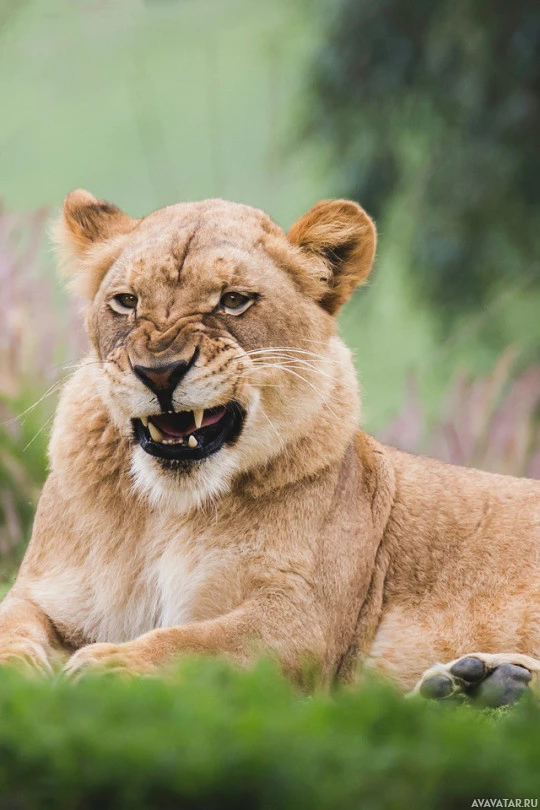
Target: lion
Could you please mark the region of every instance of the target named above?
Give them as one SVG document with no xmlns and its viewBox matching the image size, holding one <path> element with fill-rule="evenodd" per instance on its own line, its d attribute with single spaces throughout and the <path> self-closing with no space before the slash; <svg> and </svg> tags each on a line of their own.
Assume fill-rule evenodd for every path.
<svg viewBox="0 0 540 810">
<path fill-rule="evenodd" d="M 185 653 L 221 655 L 245 665 L 262 653 L 275 657 L 286 674 L 302 685 L 307 670 L 316 671 L 319 684 L 350 683 L 372 669 L 405 689 L 438 699 L 459 695 L 493 705 L 511 703 L 540 680 L 540 483 L 453 466 L 386 447 L 361 431 L 359 393 L 351 355 L 338 334 L 336 314 L 370 272 L 376 250 L 375 224 L 357 203 L 345 200 L 321 200 L 286 233 L 262 210 L 218 199 L 172 205 L 137 220 L 81 189 L 66 196 L 56 237 L 71 286 L 84 298 L 90 349 L 61 393 L 50 441 L 50 472 L 39 501 L 32 536 L 15 583 L 0 607 L 0 660 L 47 673 L 60 668 L 71 678 L 108 668 L 128 674 L 157 674 Z"/>
</svg>

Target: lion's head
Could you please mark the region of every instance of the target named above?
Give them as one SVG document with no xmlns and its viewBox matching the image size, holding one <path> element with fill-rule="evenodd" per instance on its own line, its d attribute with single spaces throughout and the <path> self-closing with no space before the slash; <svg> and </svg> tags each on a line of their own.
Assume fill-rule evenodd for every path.
<svg viewBox="0 0 540 810">
<path fill-rule="evenodd" d="M 334 314 L 370 271 L 375 249 L 375 229 L 368 215 L 355 203 L 341 200 L 320 202 L 295 224 L 287 235 L 261 210 L 217 199 L 171 206 L 137 220 L 84 191 L 73 191 L 65 200 L 57 241 L 72 260 L 73 283 L 88 301 L 87 322 L 100 395 L 122 437 L 131 444 L 131 466 L 138 489 L 156 499 L 173 497 L 186 508 L 226 490 L 234 476 L 264 463 L 313 429 L 315 415 L 338 408 L 339 366 L 350 366 L 348 355 L 336 335 Z"/>
</svg>

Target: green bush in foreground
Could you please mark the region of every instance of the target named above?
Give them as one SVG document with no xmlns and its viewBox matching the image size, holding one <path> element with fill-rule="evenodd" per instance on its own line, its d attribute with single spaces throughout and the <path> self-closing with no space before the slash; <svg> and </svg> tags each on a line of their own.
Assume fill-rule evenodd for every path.
<svg viewBox="0 0 540 810">
<path fill-rule="evenodd" d="M 540 708 L 528 700 L 511 712 L 483 713 L 464 706 L 431 705 L 418 700 L 405 700 L 383 684 L 373 682 L 360 689 L 306 698 L 298 695 L 266 661 L 251 671 L 237 672 L 218 662 L 186 660 L 172 680 L 144 679 L 126 682 L 112 675 L 88 677 L 79 683 L 28 681 L 13 672 L 0 672 L 0 808 L 31 808 L 78 809 L 87 808 L 217 808 L 344 809 L 469 808 L 474 798 L 537 798 L 540 794 Z"/>
</svg>

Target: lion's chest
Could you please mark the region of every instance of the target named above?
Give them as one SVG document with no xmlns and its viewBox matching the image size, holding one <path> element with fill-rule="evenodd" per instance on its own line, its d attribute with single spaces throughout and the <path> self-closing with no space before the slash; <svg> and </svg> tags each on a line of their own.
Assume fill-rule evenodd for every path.
<svg viewBox="0 0 540 810">
<path fill-rule="evenodd" d="M 132 639 L 155 628 L 178 625 L 211 618 L 233 608 L 239 599 L 234 555 L 227 549 L 213 547 L 208 536 L 196 541 L 185 532 L 178 531 L 161 537 L 159 541 L 118 544 L 112 553 L 105 545 L 95 544 L 93 553 L 83 566 L 67 566 L 47 577 L 46 585 L 36 583 L 34 597 L 59 625 L 88 641 L 118 643 Z"/>
</svg>

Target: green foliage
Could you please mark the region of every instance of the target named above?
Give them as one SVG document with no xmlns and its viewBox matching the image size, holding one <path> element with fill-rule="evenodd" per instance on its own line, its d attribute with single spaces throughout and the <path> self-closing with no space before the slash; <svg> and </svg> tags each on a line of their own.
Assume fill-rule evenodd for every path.
<svg viewBox="0 0 540 810">
<path fill-rule="evenodd" d="M 29 682 L 9 671 L 0 672 L 0 807 L 69 809 L 101 807 L 105 809 L 251 807 L 308 810 L 354 809 L 378 810 L 469 807 L 474 797 L 537 797 L 540 792 L 538 749 L 540 741 L 540 708 L 527 702 L 508 714 L 483 714 L 469 708 L 426 704 L 418 700 L 406 700 L 376 681 L 360 689 L 306 698 L 297 695 L 268 662 L 262 662 L 252 671 L 236 671 L 219 662 L 185 660 L 172 681 L 145 679 L 127 683 L 113 676 L 89 677 L 74 685 L 63 682 Z"/>
<path fill-rule="evenodd" d="M 540 289 L 538 217 L 540 213 L 540 7 L 530 0 L 507 0 L 454 2 L 450 0 L 340 0 L 329 5 L 327 35 L 314 60 L 312 84 L 316 98 L 308 116 L 309 130 L 330 146 L 338 192 L 357 198 L 376 216 L 382 215 L 388 202 L 397 194 L 414 197 L 414 236 L 410 244 L 410 265 L 419 289 L 438 305 L 440 313 L 453 320 L 456 314 L 484 303 L 504 285 L 525 284 Z"/>
</svg>

